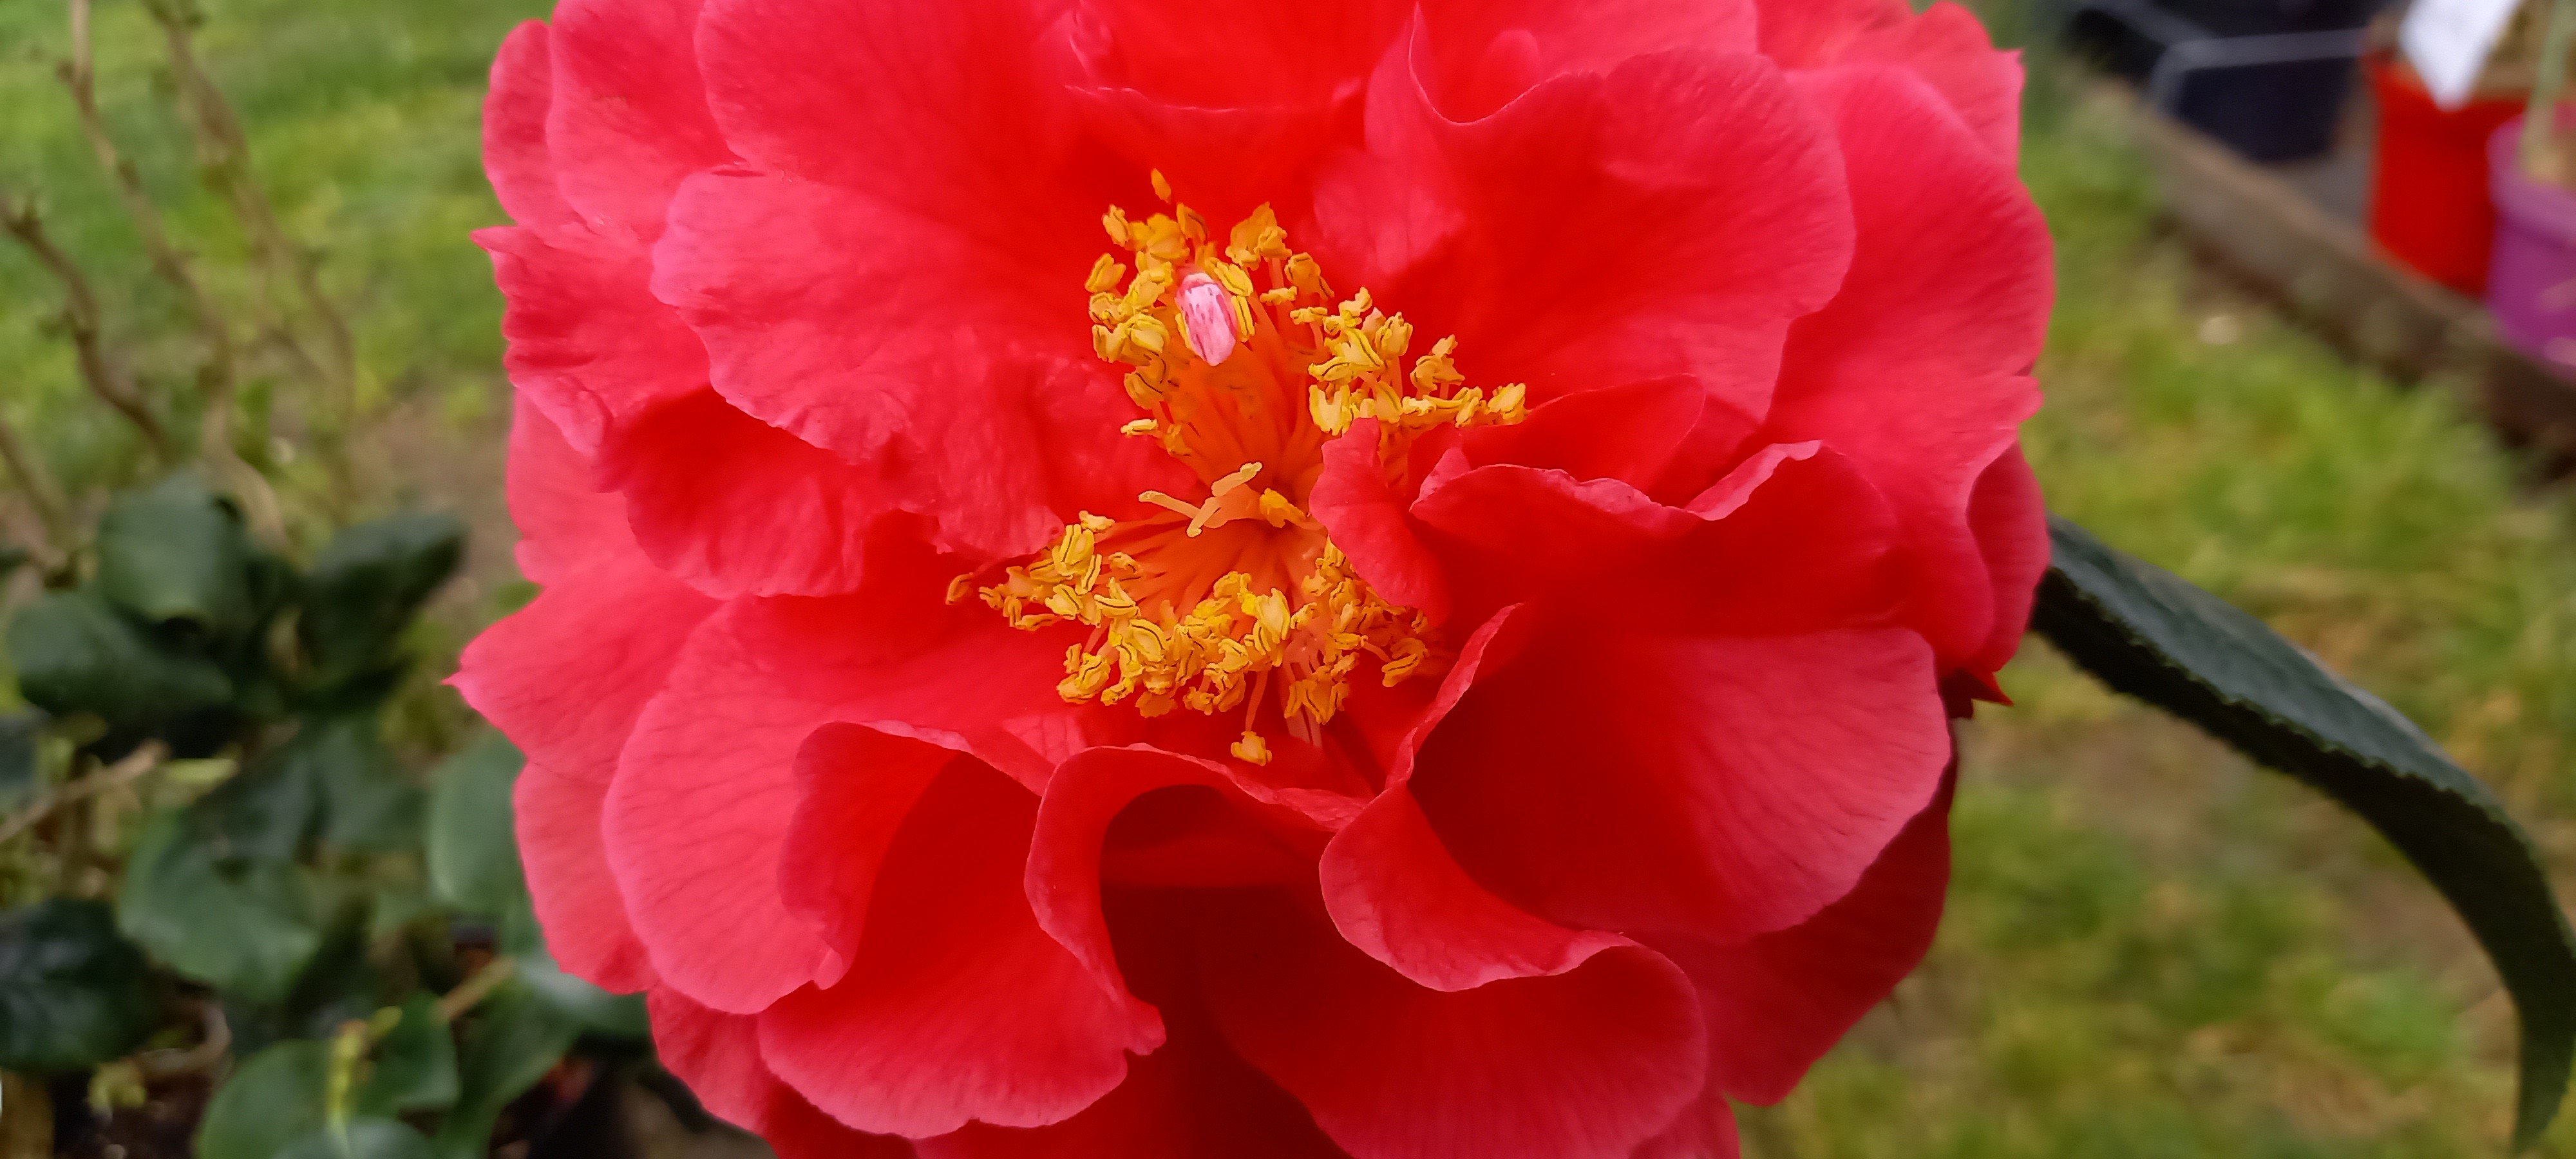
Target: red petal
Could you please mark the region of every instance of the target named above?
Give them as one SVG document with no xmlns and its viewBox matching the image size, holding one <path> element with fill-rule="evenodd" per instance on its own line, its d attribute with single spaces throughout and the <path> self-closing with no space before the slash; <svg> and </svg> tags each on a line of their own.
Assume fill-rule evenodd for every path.
<svg viewBox="0 0 2576 1159">
<path fill-rule="evenodd" d="M 1561 470 L 1578 480 L 1616 478 L 1644 490 L 1654 486 L 1709 405 L 1715 405 L 1695 379 L 1669 378 L 1576 391 L 1533 410 L 1525 421 L 1513 425 L 1479 428 L 1466 436 L 1463 445 L 1476 465 L 1507 463 Z"/>
<path fill-rule="evenodd" d="M 1856 39 L 1873 30 L 1893 26 L 1912 15 L 1905 0 L 1756 0 L 1761 51 L 1788 67 L 1807 68 L 1833 63 Z"/>
<path fill-rule="evenodd" d="M 1631 1159 L 1739 1159 L 1741 1152 L 1735 1119 L 1727 1098 L 1713 1086 L 1664 1131 L 1638 1148 Z"/>
<path fill-rule="evenodd" d="M 1909 620 L 1933 642 L 1945 669 L 1970 661 L 1995 631 L 1994 591 L 1967 516 L 1975 479 L 2014 442 L 2017 425 L 2039 405 L 2037 387 L 2019 374 L 2038 353 L 2051 293 L 2048 240 L 2036 211 L 2009 169 L 1974 140 L 1924 84 L 1899 70 L 1844 68 L 1810 75 L 1804 82 L 1837 115 L 1848 158 L 1860 234 L 1851 276 L 1834 302 L 1793 329 L 1778 399 L 1766 432 L 1780 441 L 1818 439 L 1851 457 L 1896 508 L 1913 566 Z"/>
<path fill-rule="evenodd" d="M 1419 987 L 1343 942 L 1319 916 L 1282 894 L 1249 892 L 1230 904 L 1202 942 L 1203 983 L 1218 1024 L 1237 1051 L 1303 1102 L 1326 1133 L 1358 1159 L 1435 1159 L 1467 1155 L 1488 1159 L 1624 1159 L 1631 1149 L 1666 1126 L 1703 1088 L 1706 1040 L 1695 998 L 1680 971 L 1657 954 L 1633 946 L 1604 950 L 1567 974 L 1505 980 L 1450 994 Z"/>
<path fill-rule="evenodd" d="M 1372 587 L 1387 600 L 1426 612 L 1435 623 L 1447 619 L 1449 596 L 1436 559 L 1418 540 L 1378 455 L 1378 422 L 1372 418 L 1357 420 L 1343 436 L 1325 441 L 1323 468 L 1308 496 L 1308 507 Z"/>
<path fill-rule="evenodd" d="M 697 32 L 698 59 L 716 120 L 733 151 L 762 170 L 859 190 L 933 216 L 971 215 L 973 226 L 1005 244 L 1025 240 L 1050 253 L 1072 245 L 1096 252 L 1102 241 L 1094 222 L 1107 198 L 1069 195 L 1060 181 L 1076 130 L 1062 91 L 1071 64 L 1054 0 L 988 0 L 984 3 L 926 7 L 901 0 L 707 0 Z M 1057 224 L 1082 224 L 1079 235 L 1050 236 Z"/>
<path fill-rule="evenodd" d="M 1521 644 L 1527 619 L 1516 606 L 1497 614 L 1469 638 L 1429 709 L 1402 741 L 1385 790 L 1326 846 L 1318 867 L 1325 907 L 1348 943 L 1419 984 L 1440 991 L 1465 990 L 1503 979 L 1564 974 L 1606 949 L 1635 944 L 1615 935 L 1569 930 L 1533 916 L 1494 896 L 1468 876 L 1439 841 L 1407 785 L 1420 742 L 1459 701 L 1489 659 L 1506 662 Z"/>
<path fill-rule="evenodd" d="M 1038 800 L 1025 789 L 980 762 L 920 751 L 926 743 L 846 727 L 821 734 L 807 746 L 803 802 L 782 871 L 810 904 L 829 902 L 841 911 L 826 928 L 865 925 L 850 971 L 833 986 L 792 993 L 760 1016 L 762 1054 L 779 1075 L 841 1121 L 863 1129 L 920 1137 L 952 1132 L 969 1120 L 1030 1127 L 1067 1119 L 1116 1087 L 1127 1073 L 1125 1051 L 1150 1052 L 1163 1043 L 1162 1025 L 1151 1009 L 1114 993 L 1036 924 L 1021 885 Z M 867 860 L 876 841 L 884 841 L 881 871 L 871 875 L 832 862 Z M 827 841 L 836 829 L 849 844 L 835 851 Z"/>
<path fill-rule="evenodd" d="M 782 1159 L 905 1159 L 916 1152 L 907 1139 L 865 1134 L 842 1127 L 772 1075 L 759 1055 L 755 1020 L 748 1016 L 719 1013 L 665 988 L 647 996 L 658 1059 L 685 1083 L 711 1114 L 762 1135 Z"/>
<path fill-rule="evenodd" d="M 553 100 L 545 131 L 564 196 L 590 221 L 611 223 L 648 242 L 661 232 L 665 206 L 682 177 L 732 160 L 708 111 L 693 49 L 699 0 L 564 0 L 552 14 Z"/>
<path fill-rule="evenodd" d="M 507 476 L 507 493 L 511 518 L 521 537 L 513 553 L 523 577 L 544 585 L 605 555 L 631 559 L 638 553 L 627 525 L 625 501 L 597 487 L 591 462 L 568 444 L 559 430 L 525 394 L 514 396 Z"/>
<path fill-rule="evenodd" d="M 658 980 L 641 942 L 634 936 L 618 886 L 608 867 L 600 826 L 606 783 L 563 775 L 531 760 L 522 770 L 513 788 L 515 833 L 527 883 L 549 952 L 564 970 L 613 992 L 632 992 L 652 986 Z"/>
<path fill-rule="evenodd" d="M 1478 382 L 1527 381 L 1537 400 L 1596 385 L 1686 374 L 1748 414 L 1765 411 L 1788 321 L 1821 305 L 1842 280 L 1852 229 L 1840 162 L 1824 123 L 1766 59 L 1679 51 L 1635 58 L 1606 74 L 1572 74 L 1541 83 L 1488 119 L 1463 124 L 1441 117 L 1399 47 L 1371 87 L 1368 145 L 1396 179 L 1369 178 L 1370 166 L 1338 168 L 1317 191 L 1317 223 L 1304 234 L 1335 278 L 1367 285 L 1427 333 L 1459 336 L 1462 370 Z M 1404 235 L 1404 253 L 1379 220 L 1455 223 L 1445 236 Z M 1419 198 L 1444 199 L 1447 214 L 1426 213 Z"/>
<path fill-rule="evenodd" d="M 779 894 L 779 855 L 795 806 L 794 756 L 813 730 L 834 722 L 902 721 L 967 737 L 984 754 L 1014 773 L 1040 781 L 1058 754 L 1039 754 L 1026 738 L 1050 738 L 1038 721 L 1071 712 L 1054 693 L 1062 646 L 1009 628 L 982 606 L 941 608 L 943 577 L 880 569 L 869 591 L 846 598 L 745 600 L 730 604 L 704 626 L 681 656 L 666 693 L 646 708 L 612 786 L 605 823 L 610 854 L 638 930 L 664 979 L 708 1006 L 751 1014 L 808 982 L 838 977 L 841 962 L 808 922 L 788 912 Z"/>
<path fill-rule="evenodd" d="M 679 652 L 699 623 L 715 611 L 716 604 L 654 569 L 639 556 L 621 560 L 613 558 L 561 577 L 526 607 L 490 627 L 466 648 L 452 682 L 472 705 L 537 761 L 564 775 L 605 785 L 645 703 L 664 688 Z"/>
<path fill-rule="evenodd" d="M 1081 53 L 1093 86 L 1077 90 L 1088 129 L 1138 173 L 1159 168 L 1180 199 L 1221 225 L 1235 221 L 1259 203 L 1270 202 L 1290 221 L 1302 212 L 1311 167 L 1326 148 L 1358 143 L 1360 90 L 1411 7 L 1402 0 L 1281 0 L 1196 6 L 1179 19 L 1165 0 L 1097 0 L 1079 7 Z"/>
<path fill-rule="evenodd" d="M 1319 836 L 1320 824 L 1284 802 L 1305 800 L 1299 791 L 1272 793 L 1216 762 L 1138 746 L 1087 750 L 1062 763 L 1048 783 L 1025 864 L 1024 889 L 1039 925 L 1089 970 L 1102 987 L 1123 997 L 1131 992 L 1118 964 L 1103 903 L 1104 843 L 1115 821 L 1142 797 L 1164 789 L 1191 787 L 1215 790 L 1227 807 L 1257 813 L 1266 802 L 1280 805 L 1270 832 L 1257 825 L 1232 827 L 1217 836 L 1224 844 L 1220 857 L 1195 858 L 1191 875 L 1168 884 L 1186 887 L 1227 887 L 1270 879 L 1285 859 L 1291 881 L 1305 878 L 1320 841 L 1301 841 L 1274 830 L 1299 827 Z M 1208 837 L 1204 827 L 1192 826 L 1192 837 Z"/>
<path fill-rule="evenodd" d="M 1785 1097 L 1813 1064 L 1920 962 L 1936 934 L 1949 875 L 1949 789 L 1946 783 L 1930 805 L 1909 823 L 1848 894 L 1802 924 L 1729 947 L 1692 947 L 1680 942 L 1656 942 L 1688 972 L 1699 988 L 1710 1031 L 1712 1085 L 1744 1101 L 1767 1104 Z"/>
<path fill-rule="evenodd" d="M 584 455 L 597 455 L 616 427 L 656 403 L 704 389 L 707 359 L 698 338 L 669 309 L 649 295 L 650 257 L 637 241 L 573 223 L 547 231 L 513 228 L 479 230 L 474 239 L 491 253 L 496 281 L 509 301 L 502 328 L 510 343 L 505 363 L 515 384 L 544 411 Z"/>
<path fill-rule="evenodd" d="M 1893 610 L 1899 590 L 1888 559 L 1895 531 L 1882 498 L 1842 457 L 1812 444 L 1775 445 L 1749 459 L 1686 507 L 1665 506 L 1615 478 L 1579 482 L 1562 472 L 1499 464 L 1433 479 L 1412 510 L 1434 532 L 1449 575 L 1466 592 L 1461 605 L 1479 611 L 1512 602 L 1561 598 L 1589 607 L 1651 608 L 1675 630 L 1787 631 L 1844 625 Z"/>
<path fill-rule="evenodd" d="M 1791 926 L 1843 895 L 1935 791 L 1951 745 L 1927 647 L 1909 631 L 1881 628 L 1742 638 L 1671 638 L 1621 633 L 1588 612 L 1569 628 L 1543 626 L 1526 653 L 1501 670 L 1484 673 L 1424 744 L 1412 786 L 1442 841 L 1481 884 L 1540 916 L 1574 928 L 1668 932 L 1724 943 Z"/>
<path fill-rule="evenodd" d="M 523 397 L 512 434 L 511 492 L 514 515 L 528 532 L 519 554 L 529 574 L 550 586 L 532 604 L 489 628 L 467 647 L 451 684 L 530 755 L 517 787 L 517 828 L 531 890 L 552 950 L 566 969 L 611 989 L 634 990 L 655 978 L 632 932 L 602 850 L 599 821 L 610 774 L 645 702 L 662 688 L 680 647 L 715 605 L 652 568 L 627 537 L 619 500 L 587 490 L 585 465 Z"/>
<path fill-rule="evenodd" d="M 1581 5 L 1532 0 L 1437 0 L 1424 6 L 1426 35 L 1416 49 L 1416 61 L 1440 107 L 1452 120 L 1472 120 L 1488 116 L 1544 79 L 1572 72 L 1606 72 L 1635 57 L 1671 50 L 1695 50 L 1716 55 L 1750 52 L 1755 44 L 1755 8 L 1745 0 L 1595 0 Z"/>
<path fill-rule="evenodd" d="M 2036 479 L 2018 445 L 2000 457 L 1980 476 L 1971 500 L 1969 518 L 1994 586 L 1993 632 L 1970 661 L 1971 670 L 1992 673 L 2013 659 L 2027 627 L 2038 585 L 2049 564 L 2050 547 L 2044 506 Z"/>
<path fill-rule="evenodd" d="M 1974 15 L 1962 6 L 1945 1 L 1904 22 L 1862 35 L 1843 56 L 1844 63 L 1891 63 L 1908 67 L 1937 90 L 1982 144 L 2009 165 L 2016 159 L 2023 77 L 2017 53 L 1996 50 Z"/>
<path fill-rule="evenodd" d="M 925 1159 L 1345 1159 L 1345 1154 L 1318 1130 L 1303 1106 L 1232 1051 L 1211 1021 L 1199 992 L 1195 931 L 1209 911 L 1230 905 L 1237 892 L 1197 890 L 1117 891 L 1108 898 L 1119 937 L 1119 957 L 1141 989 L 1163 1009 L 1170 1038 L 1160 1050 L 1131 1062 L 1126 1082 L 1076 1117 L 1034 1130 L 978 1125 L 920 1144 Z"/>
<path fill-rule="evenodd" d="M 496 55 L 484 108 L 483 147 L 485 170 L 504 209 L 522 226 L 543 228 L 571 222 L 577 218 L 559 190 L 546 138 L 545 125 L 551 100 L 552 72 L 548 27 L 533 19 L 514 28 Z"/>
<path fill-rule="evenodd" d="M 1028 272 L 949 222 L 919 216 L 844 190 L 782 178 L 720 173 L 690 178 L 673 204 L 670 228 L 655 252 L 654 292 L 677 307 L 707 344 L 715 387 L 743 409 L 849 461 L 883 468 L 887 497 L 879 502 L 933 518 L 941 546 L 987 558 L 1024 554 L 1055 535 L 1075 508 L 1123 503 L 1179 471 L 1166 455 L 1117 431 L 1134 413 L 1107 367 L 1090 358 L 1086 318 L 1071 302 L 1087 267 Z M 1096 238 L 1098 225 L 1086 215 L 1081 228 Z"/>
<path fill-rule="evenodd" d="M 696 586 L 718 596 L 793 594 L 830 595 L 854 591 L 864 583 L 871 541 L 909 533 L 916 522 L 910 515 L 891 514 L 877 470 L 852 464 L 742 413 L 713 391 L 702 389 L 639 415 L 602 461 L 602 478 L 626 494 L 636 537 L 659 565 Z"/>
</svg>

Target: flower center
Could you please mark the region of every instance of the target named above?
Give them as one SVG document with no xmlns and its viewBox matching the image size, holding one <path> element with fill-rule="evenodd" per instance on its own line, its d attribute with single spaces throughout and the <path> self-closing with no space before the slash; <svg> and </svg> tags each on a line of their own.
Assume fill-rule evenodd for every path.
<svg viewBox="0 0 2576 1159">
<path fill-rule="evenodd" d="M 1401 473 L 1413 440 L 1436 427 L 1518 422 L 1524 415 L 1524 387 L 1463 388 L 1449 337 L 1408 361 L 1413 327 L 1374 308 L 1366 289 L 1337 302 L 1312 256 L 1290 251 L 1272 209 L 1264 204 L 1217 242 L 1203 217 L 1180 204 L 1136 222 L 1113 206 L 1103 224 L 1134 270 L 1116 254 L 1101 255 L 1087 279 L 1096 354 L 1128 368 L 1124 390 L 1143 414 L 1121 430 L 1151 439 L 1198 474 L 1204 493 L 1193 499 L 1147 490 L 1128 520 L 1084 513 L 1051 546 L 989 587 L 960 576 L 951 599 L 972 590 L 1023 630 L 1069 620 L 1093 628 L 1089 641 L 1069 648 L 1060 693 L 1070 702 L 1134 703 L 1149 718 L 1183 707 L 1209 715 L 1245 711 L 1244 736 L 1230 751 L 1258 765 L 1272 756 L 1257 726 L 1273 691 L 1285 731 L 1310 744 L 1344 703 L 1354 670 L 1370 661 L 1387 687 L 1446 662 L 1427 616 L 1378 597 L 1304 507 L 1323 465 L 1323 448 L 1362 418 L 1376 419 L 1380 469 Z"/>
</svg>

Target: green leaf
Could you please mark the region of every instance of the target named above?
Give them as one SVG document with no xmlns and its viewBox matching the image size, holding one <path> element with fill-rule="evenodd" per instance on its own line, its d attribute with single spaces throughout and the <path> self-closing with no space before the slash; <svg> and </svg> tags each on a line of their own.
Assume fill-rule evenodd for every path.
<svg viewBox="0 0 2576 1159">
<path fill-rule="evenodd" d="M 463 557 L 466 530 L 456 518 L 442 514 L 406 514 L 351 527 L 334 538 L 317 559 L 307 582 L 299 633 L 323 683 L 361 678 L 393 662 L 399 637 L 423 603 L 455 572 Z"/>
<path fill-rule="evenodd" d="M 420 839 L 424 801 L 421 789 L 404 779 L 391 752 L 385 746 L 375 716 L 353 714 L 308 721 L 291 744 L 295 760 L 307 765 L 325 803 L 322 837 L 337 845 L 359 849 L 388 850 L 415 847 Z"/>
<path fill-rule="evenodd" d="M 400 1019 L 377 1046 L 371 1071 L 355 1093 L 354 1106 L 362 1115 L 387 1115 L 440 1108 L 453 1104 L 459 1095 L 458 1060 L 450 1025 L 437 1014 L 435 998 L 418 993 L 403 1004 Z"/>
<path fill-rule="evenodd" d="M 427 832 L 427 859 L 432 884 L 441 898 L 467 914 L 501 920 L 526 903 L 526 888 L 514 838 L 511 793 L 524 758 L 496 732 L 444 762 L 434 774 Z"/>
<path fill-rule="evenodd" d="M 0 713 L 0 811 L 12 810 L 31 797 L 37 788 L 40 768 L 40 742 L 46 718 L 35 712 Z"/>
<path fill-rule="evenodd" d="M 330 1061 L 328 1044 L 300 1039 L 277 1043 L 248 1058 L 215 1092 L 199 1125 L 195 1149 L 198 1159 L 274 1159 L 298 1140 L 325 1125 L 325 1103 Z"/>
<path fill-rule="evenodd" d="M 0 1069 L 44 1073 L 80 1070 L 128 1054 L 153 1030 L 159 1006 L 144 955 L 117 932 L 111 910 L 97 902 L 56 897 L 36 905 L 0 913 Z"/>
<path fill-rule="evenodd" d="M 249 860 L 288 861 L 298 857 L 319 827 L 322 805 L 320 788 L 310 763 L 293 759 L 293 741 L 251 763 L 191 805 L 188 810 L 192 839 L 204 842 L 211 858 L 228 863 Z"/>
<path fill-rule="evenodd" d="M 629 1040 L 649 1040 L 651 1031 L 644 1001 L 640 994 L 614 994 L 561 970 L 541 947 L 520 955 L 516 977 L 540 1000 L 587 1033 Z"/>
<path fill-rule="evenodd" d="M 235 637 L 248 630 L 259 615 L 251 575 L 254 548 L 245 532 L 240 514 L 192 473 L 181 472 L 148 489 L 119 495 L 100 519 L 96 541 L 98 586 L 106 599 L 149 622 L 187 626 L 207 637 Z"/>
<path fill-rule="evenodd" d="M 335 1128 L 326 1125 L 298 1139 L 278 1153 L 277 1159 L 435 1159 L 435 1154 L 428 1139 L 409 1126 L 397 1121 L 379 1118 L 357 1118 Z"/>
<path fill-rule="evenodd" d="M 190 840 L 190 828 L 177 813 L 163 813 L 146 820 L 117 902 L 119 924 L 126 934 L 180 974 L 256 1002 L 282 1002 L 292 993 L 296 980 L 322 946 L 311 888 L 297 864 L 263 860 L 229 867 L 219 865 L 206 843 Z"/>
<path fill-rule="evenodd" d="M 115 724 L 150 724 L 225 705 L 233 695 L 232 683 L 213 662 L 166 647 L 142 627 L 124 618 L 96 591 L 52 592 L 18 613 L 10 625 L 6 643 L 26 700 L 57 715 L 91 712 Z"/>
<path fill-rule="evenodd" d="M 2576 940 L 2530 842 L 2491 793 L 2402 715 L 2350 684 L 2252 617 L 2167 572 L 2120 554 L 2070 522 L 2052 516 L 2053 564 L 2040 589 L 2032 627 L 2109 686 L 2181 716 L 2258 761 L 2323 791 L 2370 823 L 2420 870 L 2454 907 L 2490 956 L 2515 1002 L 2521 1025 L 2521 1087 L 2514 1132 L 2518 1146 L 2531 1143 L 2557 1112 L 2576 1056 Z"/>
<path fill-rule="evenodd" d="M 481 1159 L 501 1110 L 544 1076 L 579 1037 L 580 1026 L 514 980 L 499 987 L 477 1008 L 462 1057 L 460 1094 L 435 1139 L 439 1154 L 446 1159 Z"/>
</svg>

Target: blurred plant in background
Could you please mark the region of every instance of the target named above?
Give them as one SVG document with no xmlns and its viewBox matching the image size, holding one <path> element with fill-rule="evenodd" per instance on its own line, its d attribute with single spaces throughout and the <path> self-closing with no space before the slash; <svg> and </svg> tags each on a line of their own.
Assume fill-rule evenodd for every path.
<svg viewBox="0 0 2576 1159">
<path fill-rule="evenodd" d="M 47 397 L 36 357 L 0 420 L 11 601 L 5 648 L 23 704 L 0 712 L 0 1155 L 473 1156 L 572 1116 L 588 1075 L 633 1067 L 650 1056 L 641 1000 L 609 996 L 552 968 L 534 923 L 512 840 L 510 792 L 520 759 L 433 683 L 450 658 L 421 611 L 464 562 L 466 527 L 451 515 L 355 516 L 387 506 L 384 465 L 365 462 L 367 420 L 388 401 L 313 247 L 297 239 L 255 171 L 242 121 L 198 59 L 199 13 L 182 0 L 147 0 L 117 25 L 116 43 L 158 48 L 150 112 L 167 119 L 141 148 L 166 148 L 182 126 L 204 194 L 191 198 L 157 190 L 104 104 L 89 0 L 67 0 L 60 57 L 38 61 L 59 89 L 48 108 L 74 126 L 110 202 L 55 220 L 62 198 L 34 185 L 67 170 L 0 174 L 0 226 L 40 277 L 41 336 L 68 356 L 75 397 Z M 128 231 L 143 268 L 89 265 L 103 209 Z M 522 1095 L 552 1073 L 565 1097 Z"/>
</svg>

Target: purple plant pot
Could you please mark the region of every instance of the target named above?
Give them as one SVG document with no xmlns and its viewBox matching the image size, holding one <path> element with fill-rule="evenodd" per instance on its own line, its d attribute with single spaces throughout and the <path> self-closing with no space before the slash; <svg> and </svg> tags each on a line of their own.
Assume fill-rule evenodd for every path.
<svg viewBox="0 0 2576 1159">
<path fill-rule="evenodd" d="M 2563 371 L 2576 372 L 2576 191 L 2531 179 L 2521 172 L 2517 158 L 2521 117 L 2506 122 L 2489 140 L 2490 188 L 2498 219 L 2485 299 L 2504 337 L 2515 346 Z M 2576 110 L 2561 110 L 2562 124 L 2576 119 Z"/>
</svg>

